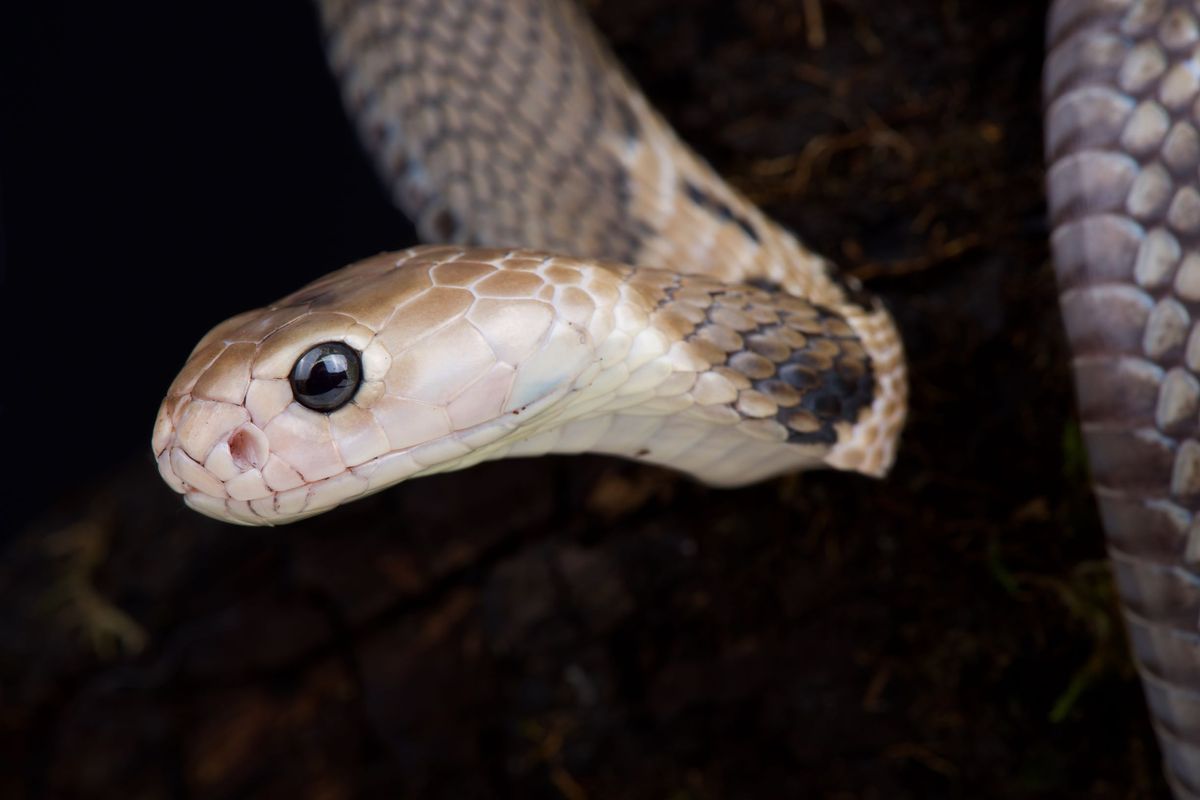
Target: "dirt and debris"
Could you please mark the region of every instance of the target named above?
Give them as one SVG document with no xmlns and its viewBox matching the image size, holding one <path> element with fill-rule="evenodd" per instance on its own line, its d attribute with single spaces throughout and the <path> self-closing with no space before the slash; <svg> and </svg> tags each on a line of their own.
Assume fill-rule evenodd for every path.
<svg viewBox="0 0 1200 800">
<path fill-rule="evenodd" d="M 3 551 L 0 578 L 0 796 L 16 798 L 438 797 L 605 798 L 1165 798 L 1155 745 L 1124 643 L 1074 414 L 1043 208 L 1039 84 L 1044 4 L 839 0 L 605 0 L 589 6 L 625 63 L 681 134 L 766 210 L 881 294 L 898 319 L 910 354 L 913 411 L 895 472 L 883 483 L 835 473 L 797 475 L 737 491 L 713 491 L 658 469 L 594 457 L 519 460 L 411 482 L 326 516 L 280 530 L 234 530 L 184 510 L 143 454 L 56 502 Z"/>
</svg>

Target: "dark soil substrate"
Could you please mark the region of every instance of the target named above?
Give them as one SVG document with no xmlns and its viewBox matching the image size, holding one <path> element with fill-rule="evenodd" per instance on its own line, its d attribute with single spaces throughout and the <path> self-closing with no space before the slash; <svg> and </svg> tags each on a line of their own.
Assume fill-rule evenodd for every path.
<svg viewBox="0 0 1200 800">
<path fill-rule="evenodd" d="M 624 61 L 685 138 L 769 212 L 881 293 L 898 318 L 910 356 L 913 408 L 896 471 L 883 483 L 836 473 L 803 474 L 736 491 L 713 491 L 661 470 L 600 458 L 554 458 L 500 463 L 414 482 L 286 530 L 234 530 L 182 509 L 142 450 L 151 419 L 139 419 L 129 461 L 91 463 L 87 486 L 56 498 L 5 552 L 0 570 L 0 792 L 3 797 L 192 798 L 510 797 L 515 798 L 1139 798 L 1164 796 L 1155 746 L 1124 643 L 1075 423 L 1044 220 L 1040 128 L 1043 4 L 957 1 L 607 0 L 592 9 Z M 369 177 L 321 68 L 316 27 L 305 9 L 236 21 L 238 42 L 290 37 L 308 125 L 323 125 L 333 174 L 364 208 L 341 219 L 321 251 L 349 259 L 379 250 L 404 228 Z M 209 90 L 254 107 L 256 63 L 219 68 L 248 78 Z M 246 176 L 248 190 L 296 168 L 260 151 L 266 177 Z M 164 177 L 165 203 L 187 203 L 187 189 Z M 280 294 L 310 275 L 275 275 Z"/>
</svg>

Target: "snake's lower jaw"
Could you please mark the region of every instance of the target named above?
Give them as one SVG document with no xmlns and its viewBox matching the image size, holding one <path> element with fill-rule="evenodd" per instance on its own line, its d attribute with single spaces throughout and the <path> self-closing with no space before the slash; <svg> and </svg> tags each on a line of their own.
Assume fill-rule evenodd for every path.
<svg viewBox="0 0 1200 800">
<path fill-rule="evenodd" d="M 241 421 L 242 407 L 205 401 L 183 400 L 173 411 L 179 423 L 178 430 L 165 403 L 160 411 L 152 444 L 161 476 L 170 487 L 181 494 L 189 507 L 214 519 L 242 525 L 281 525 L 310 517 L 400 481 L 428 468 L 416 460 L 415 453 L 434 461 L 470 453 L 469 448 L 461 443 L 432 443 L 405 451 L 391 452 L 321 478 L 308 480 L 272 451 L 269 437 L 250 421 Z"/>
<path fill-rule="evenodd" d="M 268 524 L 270 520 L 261 513 L 269 508 L 273 513 L 277 509 L 276 492 L 267 483 L 264 472 L 270 461 L 270 446 L 266 435 L 250 421 L 243 408 L 234 404 L 184 400 L 179 403 L 164 403 L 157 417 L 152 444 L 160 475 L 171 488 L 183 495 L 187 506 L 207 516 L 237 524 Z M 299 501 L 305 499 L 308 487 L 274 470 L 273 479 L 291 484 Z M 186 428 L 182 432 L 177 429 L 175 418 Z"/>
<path fill-rule="evenodd" d="M 401 463 L 398 453 L 376 460 L 355 471 L 345 471 L 331 477 L 309 482 L 280 465 L 277 457 L 271 456 L 265 435 L 250 422 L 220 433 L 207 451 L 192 440 L 186 445 L 181 442 L 169 420 L 160 413 L 160 426 L 156 427 L 154 451 L 161 476 L 170 487 L 181 494 L 189 507 L 214 519 L 242 525 L 272 525 L 293 522 L 325 511 L 382 487 L 373 484 L 368 477 L 390 459 L 389 484 L 420 468 L 414 463 Z M 201 460 L 192 456 L 206 453 Z"/>
</svg>

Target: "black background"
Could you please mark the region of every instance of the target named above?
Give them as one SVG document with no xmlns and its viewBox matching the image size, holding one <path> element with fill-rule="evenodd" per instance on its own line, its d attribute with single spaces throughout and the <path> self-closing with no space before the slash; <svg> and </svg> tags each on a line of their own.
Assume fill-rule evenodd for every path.
<svg viewBox="0 0 1200 800">
<path fill-rule="evenodd" d="M 150 3 L 6 3 L 0 73 L 3 113 L 0 170 L 3 200 L 5 383 L 0 399 L 11 478 L 2 481 L 5 524 L 15 527 L 60 496 L 137 452 L 149 453 L 149 436 L 158 401 L 195 342 L 209 327 L 235 313 L 269 302 L 327 271 L 373 253 L 414 243 L 411 226 L 390 204 L 359 150 L 324 62 L 315 13 L 305 2 L 267 2 L 182 7 Z"/>
</svg>

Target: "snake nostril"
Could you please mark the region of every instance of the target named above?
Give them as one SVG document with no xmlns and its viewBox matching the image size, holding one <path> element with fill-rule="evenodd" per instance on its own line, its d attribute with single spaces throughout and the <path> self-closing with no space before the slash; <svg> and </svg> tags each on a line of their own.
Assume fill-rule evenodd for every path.
<svg viewBox="0 0 1200 800">
<path fill-rule="evenodd" d="M 241 470 L 260 469 L 265 465 L 269 455 L 269 443 L 264 433 L 254 425 L 243 425 L 231 434 L 228 441 L 229 451 L 235 465 Z"/>
</svg>

